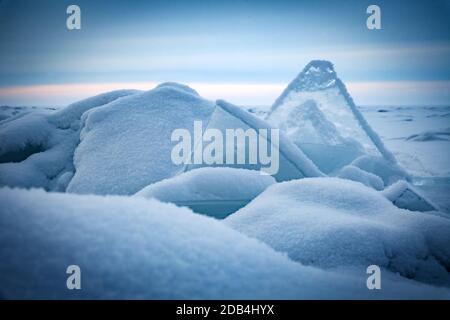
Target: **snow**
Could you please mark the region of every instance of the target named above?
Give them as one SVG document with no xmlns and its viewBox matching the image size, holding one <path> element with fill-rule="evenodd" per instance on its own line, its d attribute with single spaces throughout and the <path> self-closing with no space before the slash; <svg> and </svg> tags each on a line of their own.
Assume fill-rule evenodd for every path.
<svg viewBox="0 0 450 320">
<path fill-rule="evenodd" d="M 0 295 L 7 299 L 227 299 L 272 299 L 331 298 L 384 299 L 388 298 L 427 299 L 449 299 L 450 293 L 449 289 L 433 287 L 402 278 L 383 269 L 382 290 L 367 290 L 365 269 L 350 269 L 337 273 L 304 266 L 291 260 L 260 242 L 242 235 L 214 219 L 193 213 L 187 209 L 138 197 L 80 195 L 56 193 L 47 193 L 41 190 L 23 190 L 2 188 L 0 192 L 0 230 Z M 78 265 L 81 270 L 81 290 L 66 290 L 67 275 L 66 270 L 69 265 Z"/>
<path fill-rule="evenodd" d="M 267 143 L 267 149 L 271 149 L 272 143 L 279 152 L 279 171 L 272 176 L 278 181 L 282 181 L 306 177 L 324 176 L 309 158 L 305 156 L 301 150 L 287 138 L 284 134 L 280 132 L 279 143 L 270 140 L 270 132 L 268 132 Z M 273 127 L 263 120 L 258 118 L 244 109 L 222 100 L 217 100 L 214 112 L 208 122 L 207 129 L 215 129 L 221 131 L 224 136 L 227 129 L 235 129 L 239 128 L 246 130 L 250 128 L 255 130 L 264 129 L 271 130 Z M 236 164 L 228 164 L 224 162 L 223 166 L 238 168 L 243 168 L 253 170 L 261 170 L 261 164 L 252 165 L 247 163 L 242 165 Z M 188 165 L 185 170 L 201 167 L 203 165 Z M 226 156 L 224 151 L 224 158 Z"/>
<path fill-rule="evenodd" d="M 383 156 L 389 162 L 396 163 L 395 157 L 386 149 L 378 136 L 371 128 L 354 103 L 341 80 L 337 76 L 333 66 L 330 62 L 326 61 L 315 60 L 310 62 L 298 76 L 289 85 L 273 105 L 267 119 L 269 123 L 285 131 L 288 137 L 293 140 L 314 163 L 325 173 L 332 173 L 361 155 Z"/>
<path fill-rule="evenodd" d="M 79 123 L 75 120 L 80 120 L 83 113 L 93 108 L 101 106 L 113 101 L 117 100 L 120 98 L 135 94 L 141 92 L 137 90 L 127 90 L 117 90 L 97 95 L 74 103 L 54 113 L 49 116 L 49 121 L 54 123 L 60 128 L 77 127 Z"/>
<path fill-rule="evenodd" d="M 183 171 L 191 170 L 197 166 L 176 165 L 171 161 L 170 152 L 174 145 L 170 138 L 173 130 L 181 128 L 192 131 L 194 121 L 202 121 L 206 128 L 237 128 L 270 129 L 269 125 L 240 108 L 220 100 L 215 103 L 202 99 L 196 91 L 184 85 L 173 83 L 164 83 L 149 91 L 120 90 L 96 96 L 73 104 L 63 109 L 51 112 L 35 112 L 6 123 L 0 129 L 2 140 L 0 147 L 0 185 L 27 187 L 42 187 L 48 190 L 101 194 L 133 194 L 149 184 L 171 177 Z M 292 143 L 282 134 L 278 147 L 280 151 L 280 170 L 273 176 L 279 181 L 322 175 L 313 163 Z M 255 167 L 244 164 L 244 168 L 257 170 L 262 167 L 258 163 Z M 274 143 L 268 138 L 269 147 Z"/>
<path fill-rule="evenodd" d="M 175 165 L 171 160 L 171 150 L 174 145 L 171 139 L 172 130 L 183 128 L 192 131 L 195 120 L 202 121 L 206 123 L 214 109 L 214 103 L 203 99 L 193 90 L 181 85 L 170 83 L 164 83 L 152 90 L 126 97 L 85 113 L 82 118 L 84 125 L 80 135 L 80 143 L 76 149 L 74 157 L 75 173 L 67 189 L 70 193 L 119 194 L 133 194 L 150 184 L 175 175 L 183 169 L 182 165 Z"/>
<path fill-rule="evenodd" d="M 360 168 L 351 165 L 347 165 L 341 169 L 337 175 L 337 177 L 341 178 L 360 182 L 365 185 L 369 187 L 373 188 L 377 190 L 382 190 L 384 187 L 384 183 L 382 179 L 376 175 L 360 169 Z"/>
<path fill-rule="evenodd" d="M 245 207 L 224 220 L 226 224 L 247 235 L 263 241 L 278 251 L 286 252 L 290 258 L 307 265 L 324 268 L 338 268 L 347 266 L 368 265 L 374 264 L 418 281 L 450 286 L 450 276 L 447 270 L 450 266 L 450 219 L 428 214 L 403 210 L 396 207 L 381 194 L 356 182 L 335 178 L 309 178 L 276 184 L 269 187 Z"/>
<path fill-rule="evenodd" d="M 386 186 L 388 186 L 394 183 L 399 180 L 405 179 L 406 180 L 410 180 L 411 176 L 401 167 L 396 163 L 393 163 L 388 161 L 381 157 L 371 156 L 362 156 L 354 160 L 351 165 L 370 173 L 371 173 L 381 178 Z"/>
<path fill-rule="evenodd" d="M 400 208 L 407 209 L 413 211 L 437 211 L 438 207 L 434 204 L 416 189 L 412 185 L 405 181 L 399 181 L 394 184 L 383 190 L 382 194 L 387 198 L 395 205 Z"/>
<path fill-rule="evenodd" d="M 239 209 L 244 206 L 269 186 L 276 182 L 272 176 L 268 175 L 263 175 L 258 171 L 242 169 L 213 167 L 204 167 L 183 173 L 174 177 L 157 182 L 146 187 L 135 195 L 150 198 L 154 198 L 164 202 L 170 202 L 179 205 L 190 207 L 193 211 L 206 214 L 213 217 L 222 218 Z"/>
<path fill-rule="evenodd" d="M 32 112 L 36 112 L 44 110 L 53 111 L 57 109 L 56 107 L 52 107 L 24 106 L 9 106 L 3 105 L 5 106 L 0 106 L 0 124 L 3 124 L 9 121 L 11 121 L 23 116 L 24 115 Z"/>
<path fill-rule="evenodd" d="M 406 138 L 406 140 L 423 142 L 440 140 L 445 141 L 449 141 L 450 132 L 450 128 L 444 128 L 446 129 L 425 131 L 417 134 L 410 135 L 410 136 Z"/>
<path fill-rule="evenodd" d="M 2 122 L 0 128 L 0 185 L 27 187 L 39 187 L 51 190 L 59 189 L 63 191 L 65 187 L 60 177 L 73 170 L 72 156 L 79 140 L 80 119 L 82 112 L 127 95 L 137 92 L 133 90 L 120 90 L 106 93 L 83 100 L 56 111 L 42 108 L 29 113 L 25 112 Z"/>
<path fill-rule="evenodd" d="M 450 289 L 432 286 L 450 287 L 450 222 L 449 107 L 418 106 L 414 107 L 375 106 L 357 108 L 331 63 L 313 60 L 289 85 L 269 111 L 253 107 L 249 112 L 223 100 L 207 101 L 189 86 L 171 82 L 164 83 L 149 91 L 118 90 L 79 101 L 64 108 L 0 107 L 0 185 L 24 188 L 42 188 L 49 191 L 0 188 L 0 298 L 207 298 L 211 299 L 352 298 L 450 298 Z M 192 134 L 194 121 L 202 121 L 204 129 L 217 129 L 224 135 L 226 129 L 282 129 L 278 143 L 269 137 L 266 142 L 280 149 L 279 171 L 272 176 L 261 174 L 262 164 L 176 165 L 171 159 L 173 129 L 188 129 Z M 66 266 L 79 264 L 83 271 L 83 291 L 77 292 L 65 290 Z M 373 263 L 382 267 L 382 290 L 377 292 L 366 289 L 366 267 Z M 192 152 L 203 146 L 194 138 Z"/>
</svg>

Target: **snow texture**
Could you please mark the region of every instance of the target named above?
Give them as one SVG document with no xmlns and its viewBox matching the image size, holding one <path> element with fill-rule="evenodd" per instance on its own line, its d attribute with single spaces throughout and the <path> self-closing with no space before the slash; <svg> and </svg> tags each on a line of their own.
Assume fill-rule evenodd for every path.
<svg viewBox="0 0 450 320">
<path fill-rule="evenodd" d="M 377 190 L 381 190 L 385 187 L 382 179 L 376 175 L 360 169 L 360 168 L 351 165 L 347 165 L 340 170 L 337 177 L 341 178 L 360 182 L 365 185 L 369 187 L 373 188 Z"/>
<path fill-rule="evenodd" d="M 174 129 L 183 128 L 192 131 L 195 120 L 206 123 L 214 109 L 214 103 L 203 99 L 192 89 L 182 85 L 171 83 L 164 83 L 152 90 L 127 97 L 90 111 L 83 115 L 84 126 L 80 136 L 80 143 L 75 151 L 74 162 L 76 171 L 67 189 L 68 192 L 76 193 L 113 194 L 133 194 L 150 184 L 173 176 L 183 169 L 183 165 L 175 165 L 171 160 L 171 150 L 175 144 L 171 141 L 171 135 Z"/>
<path fill-rule="evenodd" d="M 25 112 L 1 122 L 0 131 L 0 185 L 27 187 L 40 187 L 49 190 L 64 191 L 66 186 L 68 174 L 74 171 L 72 160 L 74 151 L 79 141 L 80 123 L 80 118 L 83 112 L 120 98 L 138 92 L 134 90 L 119 90 L 106 93 L 77 102 L 57 111 L 42 109 L 29 113 Z"/>
<path fill-rule="evenodd" d="M 380 193 L 357 182 L 335 178 L 308 178 L 299 180 L 276 184 L 268 188 L 245 207 L 224 220 L 226 224 L 247 235 L 263 241 L 278 251 L 286 252 L 290 258 L 304 264 L 324 268 L 337 268 L 346 266 L 369 265 L 374 264 L 415 280 L 450 286 L 450 276 L 448 272 L 450 265 L 450 219 L 428 214 L 403 210 L 396 207 Z"/>
<path fill-rule="evenodd" d="M 382 290 L 367 290 L 365 268 L 336 273 L 303 266 L 254 239 L 249 238 L 229 228 L 214 219 L 193 213 L 187 209 L 137 197 L 79 195 L 56 193 L 47 193 L 41 190 L 14 190 L 2 188 L 0 192 L 0 244 L 0 296 L 7 299 L 225 299 L 259 299 L 344 298 L 371 299 L 402 298 L 442 299 L 449 298 L 449 289 L 433 287 L 402 278 L 383 269 Z M 81 270 L 81 290 L 67 290 L 66 285 L 67 277 L 66 270 L 69 265 L 78 265 Z"/>
<path fill-rule="evenodd" d="M 266 175 L 262 175 L 259 171 L 229 168 L 211 168 L 205 167 L 186 172 L 177 176 L 157 182 L 139 191 L 136 195 L 148 198 L 154 198 L 164 202 L 170 202 L 178 205 L 190 207 L 194 211 L 200 213 L 204 213 L 211 216 L 222 218 L 244 206 L 268 187 L 276 182 L 272 176 Z"/>
<path fill-rule="evenodd" d="M 271 124 L 284 130 L 289 138 L 300 147 L 303 151 L 323 172 L 328 173 L 334 172 L 361 155 L 381 155 L 389 162 L 396 163 L 394 156 L 387 150 L 378 136 L 371 128 L 355 105 L 342 82 L 337 76 L 332 64 L 327 61 L 313 60 L 304 69 L 289 85 L 273 105 L 267 119 Z"/>
</svg>

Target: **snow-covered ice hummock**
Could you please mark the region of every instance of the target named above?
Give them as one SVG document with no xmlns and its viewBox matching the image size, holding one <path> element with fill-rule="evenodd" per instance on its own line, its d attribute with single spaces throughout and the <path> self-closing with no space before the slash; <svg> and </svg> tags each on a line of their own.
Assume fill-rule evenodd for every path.
<svg viewBox="0 0 450 320">
<path fill-rule="evenodd" d="M 175 163 L 172 158 L 172 152 L 177 142 L 172 140 L 172 135 L 176 129 L 188 130 L 194 139 L 191 143 L 192 154 L 185 155 L 191 157 L 199 144 L 194 131 L 195 122 L 201 122 L 204 135 L 207 129 L 224 129 L 271 128 L 268 124 L 240 108 L 221 101 L 213 102 L 203 99 L 192 89 L 183 85 L 172 83 L 164 83 L 152 90 L 126 97 L 101 107 L 90 110 L 83 115 L 82 120 L 84 125 L 80 135 L 80 141 L 74 156 L 75 173 L 66 191 L 74 193 L 115 194 L 133 194 L 151 184 L 196 168 L 214 166 L 214 164 L 202 164 Z M 282 136 L 278 145 L 280 152 L 279 170 L 273 177 L 278 180 L 284 180 L 323 175 L 298 147 Z M 258 170 L 262 167 L 259 162 L 256 166 L 249 165 L 223 164 L 230 167 Z M 269 150 L 271 141 L 267 138 Z"/>
<path fill-rule="evenodd" d="M 76 193 L 113 194 L 133 194 L 150 184 L 170 177 L 181 171 L 184 166 L 174 164 L 171 159 L 171 151 L 174 145 L 171 140 L 171 134 L 175 129 L 184 128 L 188 130 L 193 130 L 194 121 L 201 121 L 205 125 L 214 109 L 214 103 L 200 97 L 196 91 L 184 85 L 173 83 L 163 83 L 154 89 L 124 98 L 99 108 L 94 109 L 84 114 L 82 118 L 84 125 L 80 135 L 80 142 L 75 152 L 74 161 L 76 171 L 66 191 Z"/>
<path fill-rule="evenodd" d="M 49 190 L 64 191 L 73 174 L 74 170 L 72 159 L 74 151 L 79 141 L 80 119 L 83 113 L 88 110 L 108 103 L 125 96 L 135 94 L 137 90 L 117 90 L 92 97 L 72 104 L 62 109 L 55 111 L 47 109 L 38 109 L 31 112 L 25 112 L 9 118 L 0 123 L 0 185 L 15 186 L 28 188 L 33 187 L 39 187 Z"/>
<path fill-rule="evenodd" d="M 137 193 L 136 196 L 142 196 L 148 198 L 155 198 L 164 202 L 170 202 L 180 206 L 187 206 L 196 212 L 219 218 L 223 218 L 243 207 L 268 187 L 276 182 L 272 176 L 268 175 L 262 175 L 259 171 L 234 168 L 220 167 L 205 167 L 185 172 L 172 178 L 167 179 L 157 182 L 146 187 Z"/>
<path fill-rule="evenodd" d="M 74 160 L 76 171 L 67 189 L 67 192 L 105 194 L 132 194 L 151 184 L 199 167 L 214 166 L 214 164 L 176 164 L 171 157 L 176 142 L 172 141 L 172 133 L 177 129 L 187 129 L 195 140 L 194 122 L 201 122 L 204 135 L 208 129 L 222 129 L 224 138 L 226 129 L 271 128 L 268 124 L 240 108 L 221 101 L 213 102 L 201 98 L 194 90 L 178 84 L 166 83 L 146 92 L 134 95 L 89 111 L 83 115 L 84 126 L 81 132 L 80 143 L 75 152 Z M 281 181 L 300 177 L 322 175 L 312 162 L 292 143 L 282 135 L 279 143 L 280 157 L 279 170 L 273 177 Z M 257 170 L 262 167 L 258 163 L 255 167 L 247 163 L 243 165 L 224 164 L 224 166 Z M 190 157 L 196 152 L 195 148 L 202 144 L 197 141 L 193 141 Z M 269 150 L 271 141 L 267 138 Z"/>
<path fill-rule="evenodd" d="M 310 62 L 298 76 L 292 81 L 273 105 L 267 117 L 269 123 L 284 130 L 287 135 L 317 166 L 323 173 L 334 174 L 341 168 L 362 156 L 369 156 L 381 158 L 387 163 L 396 166 L 396 161 L 392 153 L 387 150 L 377 134 L 371 128 L 355 105 L 344 84 L 337 76 L 332 64 L 327 61 L 315 60 Z"/>
<path fill-rule="evenodd" d="M 283 181 L 308 177 L 314 177 L 323 176 L 323 174 L 307 156 L 282 132 L 280 132 L 278 141 L 272 141 L 270 132 L 274 128 L 265 121 L 239 107 L 222 100 L 217 100 L 214 112 L 208 122 L 206 129 L 218 131 L 225 137 L 227 130 L 233 130 L 240 129 L 246 132 L 250 129 L 257 133 L 257 139 L 264 139 L 266 142 L 264 146 L 258 142 L 258 153 L 262 150 L 271 154 L 273 149 L 278 154 L 278 170 L 273 175 L 276 181 Z M 263 167 L 259 157 L 254 165 L 249 162 L 249 144 L 241 146 L 239 144 L 243 142 L 236 139 L 233 152 L 236 156 L 238 148 L 242 147 L 245 153 L 246 162 L 242 164 L 235 163 L 231 164 L 226 161 L 228 157 L 227 152 L 229 152 L 228 148 L 224 147 L 222 164 L 215 164 L 211 165 L 201 164 L 190 164 L 185 167 L 185 171 L 206 166 L 220 166 L 238 168 L 242 168 L 252 170 L 259 170 Z M 197 142 L 192 152 L 194 155 L 198 148 L 204 148 Z M 261 135 L 261 129 L 265 130 L 266 136 Z M 246 138 L 246 143 L 250 140 Z"/>
<path fill-rule="evenodd" d="M 42 190 L 26 190 L 2 188 L 0 192 L 0 267 L 0 297 L 7 299 L 279 299 L 331 298 L 382 299 L 449 299 L 450 290 L 419 283 L 382 270 L 382 290 L 368 290 L 366 286 L 366 268 L 336 272 L 301 265 L 255 239 L 250 238 L 228 227 L 215 219 L 195 214 L 188 209 L 138 197 L 82 195 L 58 193 L 48 193 Z M 67 290 L 66 283 L 69 276 L 65 270 L 72 265 L 80 266 L 81 274 L 81 290 Z"/>
<path fill-rule="evenodd" d="M 26 187 L 42 187 L 49 190 L 77 193 L 112 194 L 133 194 L 151 184 L 195 168 L 212 165 L 203 163 L 194 165 L 173 163 L 171 153 L 175 144 L 172 140 L 172 133 L 177 129 L 187 129 L 193 134 L 195 121 L 202 122 L 202 129 L 219 129 L 225 134 L 225 129 L 258 129 L 271 130 L 270 125 L 238 107 L 222 101 L 213 102 L 201 98 L 196 91 L 187 86 L 175 83 L 164 83 L 149 91 L 121 90 L 103 94 L 73 104 L 54 112 L 35 112 L 3 121 L 0 128 L 0 185 Z M 280 151 L 279 168 L 273 177 L 278 181 L 323 175 L 298 147 L 282 134 L 279 141 L 272 141 L 269 136 L 265 138 L 267 150 L 274 146 Z M 251 164 L 225 164 L 225 166 L 255 170 L 261 169 L 261 163 Z M 194 139 L 192 146 L 193 153 L 200 144 Z M 238 140 L 234 152 L 239 146 Z M 246 154 L 247 161 L 250 154 Z"/>
<path fill-rule="evenodd" d="M 357 182 L 335 178 L 308 178 L 272 185 L 246 206 L 224 220 L 226 224 L 247 235 L 263 241 L 278 251 L 286 252 L 290 258 L 304 264 L 324 268 L 334 268 L 375 265 L 386 268 L 405 277 L 429 283 L 450 286 L 450 219 L 430 214 L 399 209 L 380 193 Z"/>
</svg>

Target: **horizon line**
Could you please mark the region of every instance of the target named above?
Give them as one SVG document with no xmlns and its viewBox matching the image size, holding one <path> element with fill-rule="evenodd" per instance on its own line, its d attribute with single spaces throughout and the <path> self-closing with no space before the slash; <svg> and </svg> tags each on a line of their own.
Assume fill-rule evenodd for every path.
<svg viewBox="0 0 450 320">
<path fill-rule="evenodd" d="M 361 106 L 402 105 L 409 106 L 426 104 L 440 106 L 450 105 L 450 80 L 410 81 L 348 81 L 345 85 L 356 104 Z M 122 89 L 134 89 L 146 91 L 153 89 L 162 82 L 148 81 L 150 82 L 139 81 L 141 82 L 108 82 L 49 84 L 28 85 L 0 87 L 0 105 L 63 106 L 105 92 Z M 182 82 L 194 89 L 205 99 L 212 100 L 224 99 L 235 104 L 248 106 L 271 105 L 286 87 L 288 83 L 277 83 L 225 82 L 219 83 L 191 82 Z"/>
</svg>

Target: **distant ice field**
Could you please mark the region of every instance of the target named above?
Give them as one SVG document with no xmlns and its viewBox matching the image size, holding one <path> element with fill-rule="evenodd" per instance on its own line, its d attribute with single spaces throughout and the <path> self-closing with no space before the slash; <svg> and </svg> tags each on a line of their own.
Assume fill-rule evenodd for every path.
<svg viewBox="0 0 450 320">
<path fill-rule="evenodd" d="M 414 184 L 424 191 L 430 199 L 440 205 L 443 211 L 450 213 L 450 106 L 392 106 L 388 107 L 366 106 L 360 109 L 372 127 L 379 135 L 387 147 L 395 156 L 401 165 L 405 168 L 415 177 Z"/>
</svg>

